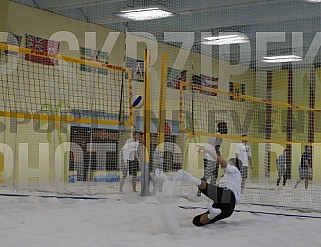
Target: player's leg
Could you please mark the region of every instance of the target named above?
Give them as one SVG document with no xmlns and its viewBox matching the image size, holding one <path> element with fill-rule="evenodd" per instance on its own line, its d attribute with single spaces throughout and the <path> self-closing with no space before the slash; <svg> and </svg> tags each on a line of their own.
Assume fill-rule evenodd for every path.
<svg viewBox="0 0 321 247">
<path fill-rule="evenodd" d="M 193 185 L 198 186 L 198 189 L 205 195 L 211 199 L 215 202 L 218 202 L 217 195 L 218 191 L 223 189 L 212 184 L 209 184 L 204 180 L 199 179 L 193 176 L 189 173 L 184 170 L 180 170 L 176 173 L 175 180 L 181 180 Z"/>
<path fill-rule="evenodd" d="M 277 168 L 278 175 L 277 182 L 277 186 L 279 186 L 282 176 L 282 173 L 281 168 L 279 165 Z"/>
<path fill-rule="evenodd" d="M 201 180 L 210 181 L 210 183 L 214 185 L 216 184 L 216 180 L 218 172 L 219 166 L 219 165 L 216 161 L 206 160 L 207 165 L 206 166 L 206 170 L 204 170 L 204 176 Z M 197 196 L 201 196 L 201 191 L 199 190 L 198 189 Z M 205 158 L 204 160 L 204 165 L 205 163 Z M 209 179 L 210 177 L 210 180 Z"/>
<path fill-rule="evenodd" d="M 202 179 L 206 181 L 210 178 L 211 174 L 211 169 L 210 164 L 211 166 L 211 161 L 204 158 L 203 160 L 204 164 L 204 174 Z M 201 196 L 201 192 L 199 189 L 196 195 L 199 197 Z"/>
<path fill-rule="evenodd" d="M 215 202 L 218 202 L 217 195 L 217 191 L 219 190 L 223 190 L 223 189 L 211 184 L 209 184 L 204 180 L 202 180 L 193 176 L 189 173 L 184 170 L 179 170 L 176 174 L 174 178 L 174 180 L 179 181 L 180 179 L 183 183 L 184 182 L 197 186 L 200 191 L 205 195 L 211 199 Z"/>
<path fill-rule="evenodd" d="M 235 197 L 233 193 L 229 190 L 223 190 L 218 190 L 218 194 L 217 195 L 218 201 L 217 203 L 209 204 L 207 205 L 208 211 L 202 214 L 195 216 L 193 220 L 193 224 L 197 226 L 202 226 L 208 224 L 214 223 L 225 218 L 227 218 L 231 216 L 234 210 L 235 206 Z"/>
<path fill-rule="evenodd" d="M 137 174 L 139 166 L 139 162 L 136 160 L 132 160 L 134 161 L 129 161 L 129 175 L 131 175 L 132 185 L 133 192 L 137 192 L 136 188 L 137 178 Z"/>
<path fill-rule="evenodd" d="M 210 164 L 211 166 L 211 161 L 204 158 L 203 160 L 204 164 L 204 174 L 202 178 L 202 179 L 206 181 L 210 178 L 211 174 L 211 169 Z M 201 196 L 201 192 L 202 191 L 198 190 L 196 195 L 199 197 Z"/>
<path fill-rule="evenodd" d="M 279 186 L 281 180 L 281 176 L 279 175 L 278 174 L 277 182 L 277 186 Z"/>
<path fill-rule="evenodd" d="M 242 194 L 245 187 L 245 183 L 248 176 L 248 167 L 246 166 L 242 166 L 241 169 L 242 182 L 241 183 L 241 190 Z"/>
<path fill-rule="evenodd" d="M 216 208 L 216 203 L 221 204 L 227 204 L 231 202 L 231 201 L 235 201 L 234 195 L 231 190 L 225 189 L 212 184 L 209 184 L 203 180 L 202 179 L 200 187 L 198 186 L 202 193 L 212 200 L 214 202 L 213 207 Z"/>
<path fill-rule="evenodd" d="M 223 214 L 222 212 L 216 216 L 212 219 L 208 218 L 208 215 L 211 213 L 208 211 L 204 213 L 198 215 L 193 218 L 193 224 L 199 227 L 207 224 L 211 224 L 216 222 L 225 218 L 227 218 L 233 213 L 227 214 Z"/>
<path fill-rule="evenodd" d="M 211 176 L 211 184 L 215 185 L 216 183 L 217 177 L 218 179 L 219 166 L 218 162 L 214 161 L 213 164 L 213 170 Z"/>
<path fill-rule="evenodd" d="M 193 176 L 189 173 L 182 169 L 178 171 L 177 172 L 175 176 L 174 175 L 174 180 L 178 181 L 181 180 L 183 182 L 189 183 L 189 184 L 197 186 L 200 186 L 202 182 L 206 182 L 203 180 L 201 181 L 200 179 Z"/>
<path fill-rule="evenodd" d="M 120 185 L 119 192 L 122 193 L 123 192 L 123 188 L 127 174 L 128 173 L 125 174 L 123 170 L 122 175 L 122 176 L 120 180 Z"/>
<path fill-rule="evenodd" d="M 208 180 L 210 178 L 211 178 L 212 173 L 214 168 L 213 165 L 213 161 L 204 159 L 204 174 L 203 179 Z M 206 162 L 206 167 L 205 165 Z"/>
<path fill-rule="evenodd" d="M 306 169 L 304 168 L 299 167 L 299 175 L 300 177 L 297 181 L 294 187 L 295 190 L 299 184 L 306 178 Z"/>
<path fill-rule="evenodd" d="M 222 213 L 222 209 L 221 211 L 219 203 L 218 205 L 214 203 L 209 203 L 205 205 L 208 210 L 209 214 L 208 213 L 207 217 L 209 220 L 209 221 L 213 219 L 218 215 Z"/>
<path fill-rule="evenodd" d="M 218 203 L 218 196 L 219 190 L 222 190 L 222 188 L 216 187 L 218 186 L 212 184 L 208 184 L 206 181 L 202 180 L 201 179 L 201 183 L 198 187 L 201 192 L 206 196 L 214 201 L 214 203 Z"/>
<path fill-rule="evenodd" d="M 200 226 L 204 226 L 206 223 L 204 225 L 203 221 L 204 223 L 204 218 L 208 216 L 207 215 L 210 213 L 208 212 L 204 213 L 198 215 L 194 217 L 192 222 L 193 222 L 194 225 L 200 227 Z"/>
<path fill-rule="evenodd" d="M 152 179 L 153 183 L 153 191 L 154 193 L 159 192 L 163 191 L 162 190 L 162 186 L 166 178 L 167 177 L 163 174 L 163 170 L 162 167 L 160 168 L 155 168 L 154 173 L 154 178 Z"/>
<path fill-rule="evenodd" d="M 222 213 L 221 209 L 220 208 L 219 209 L 220 205 L 219 203 L 208 203 L 206 206 L 209 210 L 206 212 L 198 215 L 193 218 L 193 224 L 199 227 L 207 224 L 211 221 L 216 217 Z"/>
<path fill-rule="evenodd" d="M 295 190 L 299 184 L 300 184 L 303 179 L 301 178 L 299 178 L 296 183 L 294 187 Z"/>
<path fill-rule="evenodd" d="M 307 170 L 305 184 L 305 189 L 308 189 L 309 181 L 313 179 L 313 171 L 311 167 L 308 167 Z"/>
<path fill-rule="evenodd" d="M 287 177 L 284 173 L 283 178 L 283 186 L 285 186 L 286 185 Z"/>
<path fill-rule="evenodd" d="M 307 178 L 305 178 L 305 189 L 308 189 L 309 179 Z"/>
<path fill-rule="evenodd" d="M 127 178 L 128 168 L 128 163 L 121 169 L 122 171 L 122 176 L 121 174 L 120 185 L 119 192 L 122 193 L 123 191 L 123 187 L 125 182 L 126 176 Z"/>
<path fill-rule="evenodd" d="M 137 192 L 136 188 L 137 178 L 137 172 L 133 172 L 131 176 L 132 182 L 132 188 L 133 192 Z"/>
<path fill-rule="evenodd" d="M 204 168 L 203 175 L 203 179 L 207 180 L 206 176 L 206 172 L 207 168 L 208 160 L 204 158 L 203 161 L 203 170 Z M 199 190 L 198 189 L 196 196 L 200 197 L 201 195 L 201 191 Z"/>
<path fill-rule="evenodd" d="M 284 166 L 283 173 L 283 186 L 287 185 L 286 184 L 287 179 L 287 175 L 285 167 Z"/>
</svg>

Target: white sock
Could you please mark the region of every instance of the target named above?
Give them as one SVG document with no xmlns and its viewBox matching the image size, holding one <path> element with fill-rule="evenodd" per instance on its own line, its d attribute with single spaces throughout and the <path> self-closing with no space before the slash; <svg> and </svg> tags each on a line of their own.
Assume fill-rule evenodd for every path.
<svg viewBox="0 0 321 247">
<path fill-rule="evenodd" d="M 211 220 L 221 213 L 221 209 L 215 208 L 212 207 L 212 203 L 208 203 L 207 205 L 206 203 L 206 206 L 210 213 L 209 213 L 207 217 Z"/>
<path fill-rule="evenodd" d="M 178 171 L 175 177 L 178 181 L 179 179 L 193 185 L 197 186 L 201 185 L 201 181 L 200 179 L 193 176 L 189 173 L 184 170 L 182 170 L 182 169 Z"/>
</svg>

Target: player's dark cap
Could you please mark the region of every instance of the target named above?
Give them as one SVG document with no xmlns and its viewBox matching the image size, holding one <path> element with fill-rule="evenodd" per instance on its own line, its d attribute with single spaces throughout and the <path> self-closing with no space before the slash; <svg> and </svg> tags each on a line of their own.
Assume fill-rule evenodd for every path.
<svg viewBox="0 0 321 247">
<path fill-rule="evenodd" d="M 220 122 L 217 124 L 218 132 L 220 132 L 222 134 L 227 134 L 228 130 L 227 123 L 225 122 Z"/>
</svg>

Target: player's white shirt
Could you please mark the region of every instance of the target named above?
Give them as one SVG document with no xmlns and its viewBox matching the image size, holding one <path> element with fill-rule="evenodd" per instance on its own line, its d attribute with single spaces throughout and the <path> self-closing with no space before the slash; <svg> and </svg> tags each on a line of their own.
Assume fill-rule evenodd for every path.
<svg viewBox="0 0 321 247">
<path fill-rule="evenodd" d="M 240 201 L 241 191 L 241 183 L 242 179 L 240 171 L 234 166 L 227 164 L 227 166 L 224 170 L 224 173 L 219 182 L 219 187 L 226 188 L 230 189 L 234 194 L 235 195 L 236 203 L 237 205 Z"/>
<path fill-rule="evenodd" d="M 238 160 L 239 158 L 242 162 L 242 165 L 246 167 L 248 167 L 249 163 L 248 157 L 252 157 L 251 152 L 250 146 L 245 143 L 239 143 L 236 147 L 236 153 L 238 156 Z"/>
<path fill-rule="evenodd" d="M 218 137 L 209 137 L 208 139 L 208 143 L 214 147 L 214 150 L 217 145 L 221 145 L 221 144 L 223 140 L 222 138 Z M 208 160 L 215 161 L 212 156 L 207 153 L 206 153 L 204 158 Z"/>
<path fill-rule="evenodd" d="M 128 139 L 125 143 L 124 147 L 123 148 L 123 158 L 124 162 L 127 162 L 128 160 L 132 161 L 135 160 L 135 154 L 137 154 L 139 145 L 139 142 L 135 141 L 132 137 L 132 139 Z"/>
</svg>

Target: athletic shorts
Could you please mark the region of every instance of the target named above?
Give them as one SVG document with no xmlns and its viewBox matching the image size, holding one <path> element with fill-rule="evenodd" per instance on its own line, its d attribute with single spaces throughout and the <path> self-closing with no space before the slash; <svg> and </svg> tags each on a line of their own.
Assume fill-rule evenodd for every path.
<svg viewBox="0 0 321 247">
<path fill-rule="evenodd" d="M 139 161 L 137 160 L 129 160 L 128 163 L 129 175 L 137 175 L 137 173 L 139 169 Z"/>
<path fill-rule="evenodd" d="M 311 179 L 312 176 L 311 169 L 310 169 L 307 167 L 301 167 L 300 165 L 299 170 L 299 174 L 301 179 Z"/>
<path fill-rule="evenodd" d="M 248 167 L 246 166 L 241 166 L 240 172 L 242 177 L 242 179 L 247 179 L 248 175 Z"/>
</svg>

